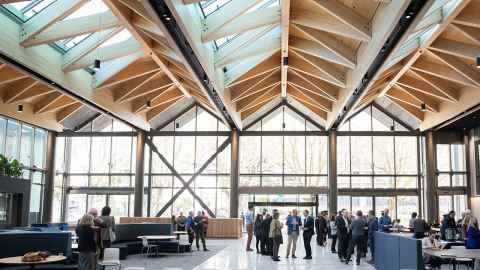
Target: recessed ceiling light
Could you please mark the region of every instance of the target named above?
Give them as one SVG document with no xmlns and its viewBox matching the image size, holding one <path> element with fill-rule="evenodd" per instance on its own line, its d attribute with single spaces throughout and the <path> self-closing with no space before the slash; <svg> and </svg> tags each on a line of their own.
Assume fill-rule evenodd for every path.
<svg viewBox="0 0 480 270">
<path fill-rule="evenodd" d="M 421 110 L 422 112 L 426 112 L 427 110 L 426 104 L 424 103 L 422 103 L 421 106 Z"/>
<path fill-rule="evenodd" d="M 94 65 L 93 69 L 96 71 L 98 71 L 100 69 L 101 65 L 101 61 L 99 59 L 95 59 L 94 61 Z"/>
</svg>

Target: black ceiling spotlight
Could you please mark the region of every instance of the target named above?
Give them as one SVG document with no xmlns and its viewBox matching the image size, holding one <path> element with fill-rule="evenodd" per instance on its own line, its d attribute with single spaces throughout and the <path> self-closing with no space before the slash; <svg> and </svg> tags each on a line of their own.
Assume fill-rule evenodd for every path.
<svg viewBox="0 0 480 270">
<path fill-rule="evenodd" d="M 22 113 L 23 111 L 23 104 L 18 104 L 17 107 L 17 112 Z"/>
<path fill-rule="evenodd" d="M 172 20 L 171 19 L 171 18 L 168 14 L 164 13 L 163 16 L 164 19 L 168 21 Z"/>
<path fill-rule="evenodd" d="M 480 68 L 480 55 L 477 55 L 476 60 L 476 66 L 479 70 Z"/>
<path fill-rule="evenodd" d="M 393 125 L 390 126 L 390 131 L 395 131 L 395 126 Z"/>
<path fill-rule="evenodd" d="M 288 66 L 288 57 L 283 57 L 283 64 L 284 66 Z"/>
<path fill-rule="evenodd" d="M 93 69 L 96 71 L 98 71 L 100 69 L 101 65 L 101 61 L 99 59 L 95 59 L 94 61 L 94 65 Z"/>
<path fill-rule="evenodd" d="M 422 103 L 421 106 L 421 110 L 422 112 L 426 112 L 427 110 L 426 104 L 424 103 Z"/>
<path fill-rule="evenodd" d="M 146 108 L 148 108 L 148 109 L 152 107 L 151 102 L 149 99 L 146 103 Z"/>
<path fill-rule="evenodd" d="M 228 70 L 226 66 L 224 67 L 222 68 L 224 69 L 222 69 L 224 73 L 227 73 Z"/>
</svg>

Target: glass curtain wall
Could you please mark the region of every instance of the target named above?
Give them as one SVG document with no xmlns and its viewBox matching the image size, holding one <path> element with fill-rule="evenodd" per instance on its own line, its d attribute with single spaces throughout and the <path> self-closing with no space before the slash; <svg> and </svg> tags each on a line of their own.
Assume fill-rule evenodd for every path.
<svg viewBox="0 0 480 270">
<path fill-rule="evenodd" d="M 419 211 L 419 178 L 420 172 L 418 148 L 419 137 L 374 106 L 369 106 L 346 122 L 339 130 L 337 140 L 337 183 L 339 191 L 338 204 L 338 209 L 346 208 L 353 211 L 362 210 L 364 213 L 369 210 L 375 210 L 379 215 L 381 210 L 389 207 L 392 218 L 399 218 L 402 224 L 407 224 L 412 211 Z"/>
<path fill-rule="evenodd" d="M 465 144 L 436 144 L 436 160 L 437 182 L 439 190 L 439 215 L 440 219 L 451 210 L 454 210 L 458 216 L 468 208 L 467 203 L 467 194 L 466 165 Z"/>
<path fill-rule="evenodd" d="M 328 172 L 328 138 L 320 128 L 286 106 L 281 106 L 255 123 L 240 135 L 240 153 L 239 166 L 240 172 L 239 187 L 282 187 L 286 188 L 293 187 L 307 187 L 328 188 L 327 176 Z M 276 202 L 269 197 L 262 195 L 243 195 L 240 199 L 240 212 L 248 208 L 248 202 Z M 293 202 L 299 202 L 312 201 L 317 194 L 299 194 L 281 198 L 289 199 Z"/>
<path fill-rule="evenodd" d="M 131 133 L 132 129 L 121 122 L 105 117 L 99 117 L 81 131 L 104 132 L 118 132 L 117 136 L 103 136 L 99 134 L 89 137 L 58 137 L 57 140 L 55 162 L 56 160 L 56 175 L 54 185 L 54 221 L 64 220 L 68 222 L 75 222 L 90 208 L 96 208 L 100 210 L 103 206 L 108 205 L 112 208 L 112 216 L 128 216 L 133 214 L 133 189 L 127 189 L 133 186 L 135 167 L 136 137 Z M 64 197 L 67 204 L 62 205 Z"/>
<path fill-rule="evenodd" d="M 16 159 L 21 162 L 23 169 L 22 179 L 30 180 L 32 184 L 31 189 L 30 206 L 29 223 L 37 223 L 41 221 L 41 213 L 43 197 L 43 192 L 45 173 L 46 149 L 47 138 L 48 134 L 46 130 L 21 122 L 6 117 L 0 116 L 0 154 L 5 155 L 7 158 Z"/>
<path fill-rule="evenodd" d="M 189 182 L 192 178 L 206 163 L 208 159 L 216 153 L 218 148 L 229 138 L 230 132 L 222 122 L 209 112 L 200 106 L 194 106 L 163 127 L 153 135 L 153 143 L 168 164 L 172 166 L 185 182 Z M 156 152 L 150 150 L 147 143 L 146 152 L 146 183 L 150 182 L 151 187 L 149 211 L 148 216 L 155 216 L 159 214 L 166 217 L 173 215 L 178 215 L 180 211 L 185 214 L 190 210 L 199 211 L 205 210 L 188 190 L 184 190 L 172 204 L 167 203 L 185 186 L 182 182 L 160 157 Z M 231 164 L 230 144 L 228 144 L 198 176 L 192 180 L 189 186 L 217 217 L 229 217 L 230 211 L 230 174 Z M 151 154 L 151 159 L 147 156 Z M 160 213 L 162 209 L 166 210 Z"/>
</svg>

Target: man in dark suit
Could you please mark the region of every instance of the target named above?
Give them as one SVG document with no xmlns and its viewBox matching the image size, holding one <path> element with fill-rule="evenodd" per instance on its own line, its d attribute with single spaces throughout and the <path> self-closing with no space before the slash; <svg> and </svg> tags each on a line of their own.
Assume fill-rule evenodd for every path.
<svg viewBox="0 0 480 270">
<path fill-rule="evenodd" d="M 315 220 L 316 240 L 318 246 L 324 246 L 326 240 L 327 228 L 327 219 L 325 218 L 326 212 L 324 211 L 322 211 L 317 217 Z"/>
<path fill-rule="evenodd" d="M 272 221 L 272 217 L 267 213 L 265 216 L 264 220 L 262 222 L 262 243 L 261 247 L 262 255 L 268 255 L 272 256 L 273 252 L 273 241 L 269 236 L 270 229 L 270 225 Z"/>
<path fill-rule="evenodd" d="M 347 257 L 347 251 L 349 243 L 349 227 L 348 214 L 346 210 L 342 209 L 337 217 L 335 222 L 337 227 L 338 247 L 338 255 L 341 262 L 344 262 Z"/>
<path fill-rule="evenodd" d="M 312 237 L 314 233 L 314 218 L 309 215 L 309 211 L 308 210 L 304 210 L 304 215 L 305 219 L 304 223 L 303 232 L 304 248 L 305 246 L 306 256 L 302 259 L 311 260 L 312 258 L 312 254 L 310 242 Z"/>
</svg>

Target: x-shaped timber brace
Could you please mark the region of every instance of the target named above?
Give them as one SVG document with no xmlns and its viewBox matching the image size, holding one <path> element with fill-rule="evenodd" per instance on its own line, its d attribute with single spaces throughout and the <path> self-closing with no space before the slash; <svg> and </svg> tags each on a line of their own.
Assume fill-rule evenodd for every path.
<svg viewBox="0 0 480 270">
<path fill-rule="evenodd" d="M 177 178 L 182 182 L 183 186 L 163 207 L 156 215 L 156 217 L 160 217 L 173 203 L 185 190 L 188 190 L 192 195 L 198 202 L 208 213 L 211 217 L 215 218 L 215 214 L 191 188 L 190 185 L 209 165 L 231 142 L 231 137 L 229 137 L 219 146 L 217 150 L 194 174 L 187 182 L 182 177 L 168 161 L 158 150 L 154 144 L 151 136 L 148 136 L 145 141 L 152 151 L 156 153 L 161 160 L 168 168 L 176 178 Z"/>
</svg>

